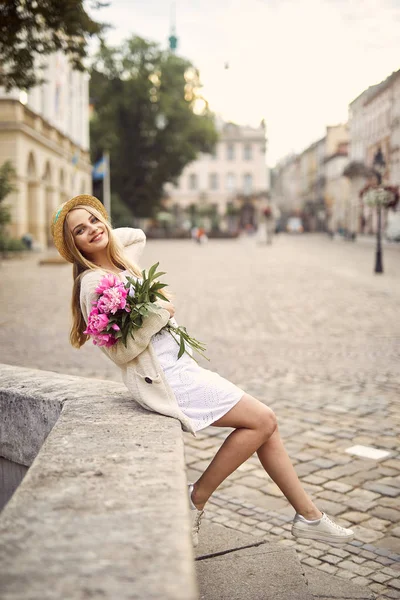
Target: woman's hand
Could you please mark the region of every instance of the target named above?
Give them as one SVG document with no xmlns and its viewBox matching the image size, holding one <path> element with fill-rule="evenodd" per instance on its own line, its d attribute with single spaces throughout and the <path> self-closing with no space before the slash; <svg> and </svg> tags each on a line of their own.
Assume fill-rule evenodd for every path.
<svg viewBox="0 0 400 600">
<path fill-rule="evenodd" d="M 169 312 L 171 318 L 174 317 L 175 313 L 175 308 L 173 304 L 171 302 L 158 299 L 156 303 L 159 306 L 165 309 Z"/>
</svg>

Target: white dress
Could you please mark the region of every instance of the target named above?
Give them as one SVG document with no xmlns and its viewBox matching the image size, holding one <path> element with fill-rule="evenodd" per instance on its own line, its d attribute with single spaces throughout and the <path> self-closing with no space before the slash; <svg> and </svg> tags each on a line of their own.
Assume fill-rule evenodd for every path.
<svg viewBox="0 0 400 600">
<path fill-rule="evenodd" d="M 152 337 L 151 342 L 169 385 L 173 391 L 181 411 L 192 421 L 194 431 L 198 431 L 205 428 L 222 417 L 241 399 L 244 394 L 243 390 L 214 372 L 201 367 L 185 352 L 178 360 L 179 345 L 171 333 L 164 329 Z M 176 326 L 178 325 L 173 317 L 170 321 Z M 187 346 L 187 350 L 191 355 L 192 349 Z"/>
</svg>

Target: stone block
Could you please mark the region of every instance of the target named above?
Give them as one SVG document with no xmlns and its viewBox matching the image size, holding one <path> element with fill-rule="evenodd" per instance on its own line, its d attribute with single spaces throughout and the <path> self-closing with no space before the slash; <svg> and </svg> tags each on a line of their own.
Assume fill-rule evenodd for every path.
<svg viewBox="0 0 400 600">
<path fill-rule="evenodd" d="M 136 404 L 124 386 L 114 382 L 94 380 L 2 365 L 0 372 L 0 403 L 9 402 L 20 409 L 27 403 L 31 412 L 38 402 L 40 406 L 62 404 L 62 411 L 18 489 L 0 515 L 0 585 L 2 598 L 25 599 L 51 598 L 55 600 L 78 600 L 86 597 L 124 600 L 133 597 L 150 599 L 195 600 L 197 592 L 190 535 L 190 520 L 181 428 L 178 421 L 145 411 Z M 160 493 L 163 497 L 160 511 Z"/>
<path fill-rule="evenodd" d="M 390 536 L 392 535 L 387 535 L 375 543 L 376 546 L 380 548 L 384 548 L 389 550 L 393 553 L 400 554 L 400 540 L 398 537 Z"/>
<path fill-rule="evenodd" d="M 360 525 L 356 525 L 353 529 L 354 529 L 356 538 L 366 543 L 373 542 L 383 537 L 384 534 L 381 532 L 369 529 L 366 528 Z"/>
<path fill-rule="evenodd" d="M 392 579 L 388 581 L 387 580 L 387 585 L 392 587 L 398 590 L 400 590 L 400 579 L 398 578 L 394 579 Z"/>
<path fill-rule="evenodd" d="M 380 519 L 373 517 L 364 522 L 364 524 L 363 524 L 366 528 L 370 528 L 374 529 L 378 531 L 385 531 L 391 524 L 391 522 L 386 520 Z"/>
<path fill-rule="evenodd" d="M 349 512 L 345 512 L 340 516 L 345 519 L 349 521 L 354 524 L 357 524 L 362 522 L 370 518 L 370 517 L 371 516 L 364 512 L 350 511 Z"/>
<path fill-rule="evenodd" d="M 383 484 L 378 481 L 368 482 L 363 485 L 367 489 L 382 495 L 391 497 L 396 498 L 400 496 L 400 489 Z"/>
<path fill-rule="evenodd" d="M 376 506 L 370 510 L 370 514 L 380 519 L 385 520 L 391 521 L 393 523 L 400 523 L 400 510 L 396 510 L 396 509 L 383 506 Z"/>
<path fill-rule="evenodd" d="M 369 567 L 365 567 L 356 563 L 353 561 L 348 560 L 344 560 L 338 564 L 338 567 L 342 569 L 348 570 L 357 574 L 358 575 L 363 576 L 367 576 L 374 571 Z"/>
<path fill-rule="evenodd" d="M 325 488 L 341 494 L 346 493 L 352 490 L 353 486 L 344 483 L 339 481 L 327 481 L 321 485 Z"/>
</svg>

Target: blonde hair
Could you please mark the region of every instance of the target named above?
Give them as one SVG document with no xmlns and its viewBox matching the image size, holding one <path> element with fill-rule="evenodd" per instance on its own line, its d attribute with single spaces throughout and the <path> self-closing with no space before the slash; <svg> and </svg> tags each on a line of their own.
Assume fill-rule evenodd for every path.
<svg viewBox="0 0 400 600">
<path fill-rule="evenodd" d="M 99 267 L 84 256 L 77 247 L 73 236 L 68 226 L 67 218 L 69 213 L 77 209 L 84 209 L 94 216 L 106 227 L 108 234 L 107 256 L 111 263 L 122 270 L 127 270 L 138 277 L 143 276 L 138 266 L 126 258 L 123 252 L 123 248 L 113 234 L 112 227 L 95 207 L 84 205 L 76 205 L 68 213 L 63 226 L 63 232 L 65 244 L 68 250 L 74 258 L 73 267 L 73 286 L 71 306 L 72 310 L 72 325 L 70 333 L 70 342 L 73 347 L 80 348 L 90 337 L 84 333 L 86 325 L 80 306 L 80 298 L 81 280 L 86 271 L 91 270 L 99 269 Z"/>
</svg>

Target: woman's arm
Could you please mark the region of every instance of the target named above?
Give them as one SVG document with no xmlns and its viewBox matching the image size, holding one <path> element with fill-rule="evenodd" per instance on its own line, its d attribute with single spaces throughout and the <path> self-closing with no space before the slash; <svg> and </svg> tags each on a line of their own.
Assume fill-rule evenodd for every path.
<svg viewBox="0 0 400 600">
<path fill-rule="evenodd" d="M 118 366 L 126 364 L 135 358 L 146 349 L 150 342 L 152 336 L 157 333 L 167 324 L 170 317 L 170 312 L 162 307 L 157 306 L 157 312 L 151 313 L 144 319 L 142 327 L 134 332 L 134 339 L 131 335 L 127 339 L 127 347 L 120 339 L 113 347 L 100 347 Z M 95 290 L 105 273 L 102 271 L 95 270 L 83 276 L 81 283 L 80 301 L 82 313 L 86 322 L 94 302 L 97 301 L 98 295 Z"/>
<path fill-rule="evenodd" d="M 124 248 L 124 251 L 127 257 L 135 263 L 137 263 L 144 249 L 146 241 L 145 233 L 140 229 L 129 228 L 127 227 L 113 229 L 113 233 L 117 239 Z"/>
</svg>

